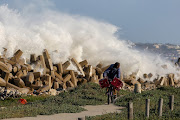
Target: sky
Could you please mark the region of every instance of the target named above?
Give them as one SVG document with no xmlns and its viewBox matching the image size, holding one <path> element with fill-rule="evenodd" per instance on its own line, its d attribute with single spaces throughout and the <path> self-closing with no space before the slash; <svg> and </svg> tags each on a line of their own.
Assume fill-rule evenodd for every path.
<svg viewBox="0 0 180 120">
<path fill-rule="evenodd" d="M 122 39 L 129 40 L 133 42 L 152 43 L 165 43 L 180 44 L 180 0 L 70 0 L 15 0 L 0 0 L 0 5 L 4 4 L 8 4 L 10 8 L 16 9 L 20 9 L 33 1 L 35 1 L 42 6 L 57 10 L 65 13 L 86 16 L 102 21 L 110 23 L 119 27 L 120 29 L 118 33 Z M 43 5 L 42 2 L 36 1 L 43 1 Z"/>
</svg>

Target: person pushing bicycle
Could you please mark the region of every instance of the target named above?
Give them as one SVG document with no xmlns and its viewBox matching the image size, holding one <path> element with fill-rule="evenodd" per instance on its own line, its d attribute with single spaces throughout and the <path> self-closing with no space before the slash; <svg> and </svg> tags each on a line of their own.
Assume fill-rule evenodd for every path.
<svg viewBox="0 0 180 120">
<path fill-rule="evenodd" d="M 121 75 L 120 67 L 120 63 L 118 62 L 114 63 L 116 64 L 111 64 L 109 68 L 105 70 L 104 74 L 103 72 L 103 77 L 106 78 L 108 78 L 108 82 L 109 80 L 110 84 L 115 77 L 119 79 L 120 79 Z M 114 90 L 114 98 L 116 98 L 117 91 L 114 87 L 113 92 Z"/>
</svg>

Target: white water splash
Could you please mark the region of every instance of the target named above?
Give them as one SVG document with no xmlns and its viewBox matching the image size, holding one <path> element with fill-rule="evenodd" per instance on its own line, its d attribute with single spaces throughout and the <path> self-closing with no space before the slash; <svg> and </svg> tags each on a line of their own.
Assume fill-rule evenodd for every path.
<svg viewBox="0 0 180 120">
<path fill-rule="evenodd" d="M 145 73 L 151 73 L 154 75 L 164 75 L 168 73 L 176 73 L 176 70 L 170 62 L 166 61 L 158 56 L 141 52 L 136 50 L 133 50 L 127 42 L 123 40 L 117 38 L 115 35 L 118 29 L 117 27 L 108 23 L 103 22 L 95 20 L 91 18 L 75 15 L 71 15 L 47 9 L 40 12 L 27 14 L 31 11 L 26 10 L 26 12 L 22 11 L 18 11 L 10 9 L 7 5 L 2 5 L 0 8 L 0 50 L 2 51 L 4 47 L 8 49 L 8 57 L 12 56 L 14 52 L 18 49 L 20 49 L 24 52 L 23 57 L 29 58 L 30 54 L 34 53 L 38 55 L 42 53 L 43 49 L 47 49 L 50 53 L 51 57 L 55 63 L 60 62 L 65 62 L 68 58 L 75 57 L 79 61 L 86 59 L 88 60 L 90 64 L 96 65 L 97 63 L 101 62 L 105 65 L 113 63 L 117 61 L 121 63 L 121 68 L 124 73 L 129 74 L 136 72 L 138 76 L 142 76 Z M 163 69 L 161 66 L 165 64 L 167 65 L 168 69 Z"/>
</svg>

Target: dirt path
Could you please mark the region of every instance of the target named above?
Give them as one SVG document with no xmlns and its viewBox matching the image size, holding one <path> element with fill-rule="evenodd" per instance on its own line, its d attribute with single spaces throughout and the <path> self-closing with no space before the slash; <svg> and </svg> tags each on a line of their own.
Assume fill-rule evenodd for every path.
<svg viewBox="0 0 180 120">
<path fill-rule="evenodd" d="M 103 105 L 91 106 L 87 106 L 83 107 L 88 111 L 84 111 L 80 113 L 63 113 L 52 115 L 39 115 L 36 117 L 31 117 L 19 118 L 5 119 L 8 120 L 77 120 L 77 118 L 82 117 L 89 116 L 93 116 L 100 115 L 108 113 L 118 112 L 118 113 L 122 111 L 120 110 L 124 108 L 123 107 L 119 107 L 112 104 L 108 105 Z"/>
</svg>

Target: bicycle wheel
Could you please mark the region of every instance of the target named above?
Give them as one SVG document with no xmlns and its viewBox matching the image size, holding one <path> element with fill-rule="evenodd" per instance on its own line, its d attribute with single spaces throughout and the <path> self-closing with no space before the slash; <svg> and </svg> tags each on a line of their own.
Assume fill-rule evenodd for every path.
<svg viewBox="0 0 180 120">
<path fill-rule="evenodd" d="M 115 102 L 114 101 L 113 89 L 112 91 L 111 89 L 111 95 L 110 93 L 111 97 L 111 103 Z"/>
</svg>

